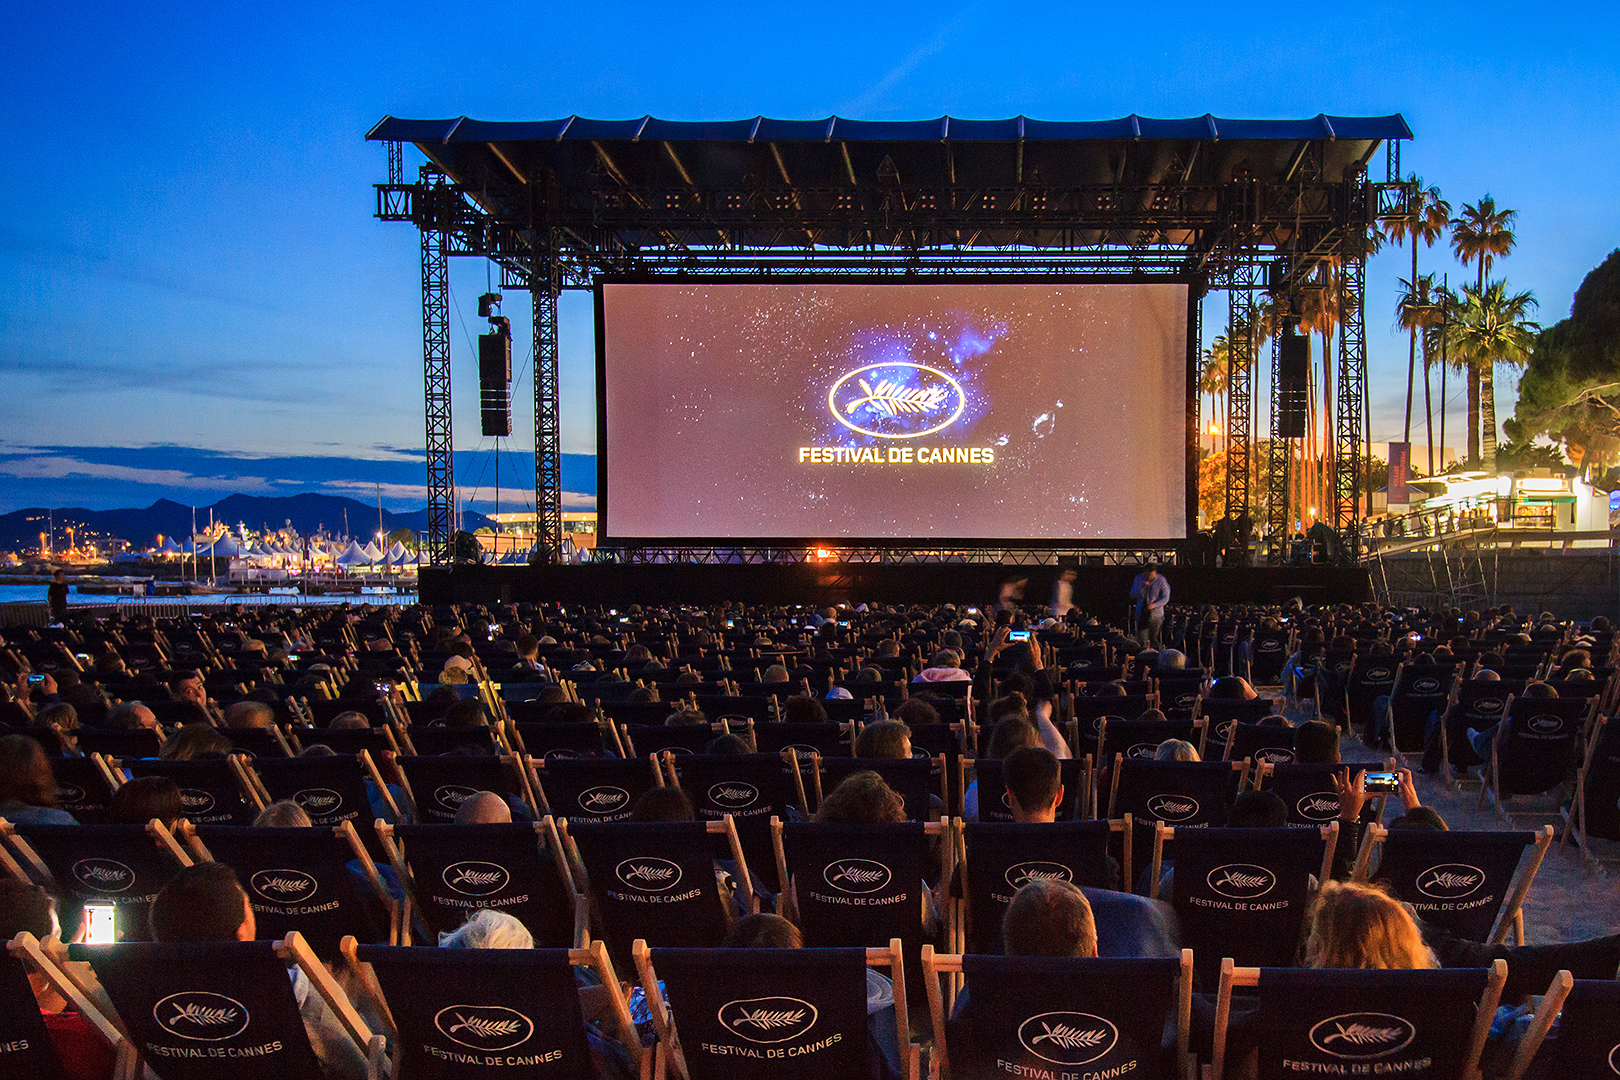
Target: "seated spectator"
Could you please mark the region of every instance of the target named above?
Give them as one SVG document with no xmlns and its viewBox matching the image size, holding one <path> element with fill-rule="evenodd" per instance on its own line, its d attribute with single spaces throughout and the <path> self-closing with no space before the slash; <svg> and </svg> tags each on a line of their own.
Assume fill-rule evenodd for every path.
<svg viewBox="0 0 1620 1080">
<path fill-rule="evenodd" d="M 1026 745 L 1011 752 L 1003 761 L 1003 778 L 1015 823 L 1053 823 L 1065 796 L 1059 760 L 1048 750 L 1038 745 Z"/>
<path fill-rule="evenodd" d="M 916 683 L 971 681 L 972 675 L 961 667 L 962 659 L 953 649 L 941 649 L 935 653 L 928 668 L 924 668 L 912 681 Z"/>
<path fill-rule="evenodd" d="M 664 726 L 688 726 L 707 725 L 709 722 L 707 718 L 698 708 L 683 706 L 668 714 L 664 722 Z"/>
<path fill-rule="evenodd" d="M 1159 676 L 1174 675 L 1185 670 L 1187 663 L 1187 656 L 1182 652 L 1175 649 L 1165 649 L 1158 654 L 1154 669 Z"/>
<path fill-rule="evenodd" d="M 1227 826 L 1234 828 L 1284 828 L 1287 824 L 1287 807 L 1281 798 L 1272 792 L 1251 790 L 1244 792 L 1237 797 L 1228 815 Z"/>
<path fill-rule="evenodd" d="M 1159 761 L 1186 762 L 1199 762 L 1201 759 L 1196 748 L 1190 742 L 1180 739 L 1168 739 L 1161 742 L 1155 750 L 1154 760 Z"/>
<path fill-rule="evenodd" d="M 108 823 L 145 825 L 155 818 L 171 831 L 183 812 L 181 790 L 172 778 L 159 776 L 143 776 L 127 781 L 118 788 L 109 803 L 106 818 Z"/>
<path fill-rule="evenodd" d="M 488 714 L 482 702 L 475 699 L 459 700 L 446 710 L 440 722 L 445 727 L 473 728 L 489 726 Z"/>
<path fill-rule="evenodd" d="M 926 696 L 918 695 L 909 698 L 893 711 L 892 718 L 911 727 L 940 723 L 940 713 Z"/>
<path fill-rule="evenodd" d="M 109 710 L 106 721 L 106 726 L 113 729 L 122 730 L 148 729 L 160 730 L 155 714 L 139 700 L 120 702 Z"/>
<path fill-rule="evenodd" d="M 210 861 L 180 870 L 159 892 L 150 906 L 150 923 L 154 940 L 164 944 L 187 942 L 252 941 L 256 935 L 256 920 L 247 896 L 231 866 Z M 366 1074 L 366 1062 L 322 997 L 314 989 L 301 969 L 294 967 L 288 970 L 308 1038 L 328 1080 L 362 1080 Z"/>
<path fill-rule="evenodd" d="M 1295 730 L 1294 743 L 1295 761 L 1301 763 L 1324 764 L 1338 764 L 1340 760 L 1340 742 L 1337 728 L 1323 721 L 1313 720 L 1299 725 Z"/>
<path fill-rule="evenodd" d="M 28 979 L 62 1068 L 63 1080 L 109 1080 L 114 1074 L 115 1057 L 111 1046 L 94 1025 L 70 1005 L 43 976 L 30 970 Z M 8 941 L 25 931 L 38 939 L 44 952 L 59 966 L 67 965 L 66 950 L 59 936 L 60 930 L 55 901 L 43 887 L 0 876 L 0 940 Z"/>
<path fill-rule="evenodd" d="M 848 776 L 823 799 L 815 818 L 819 822 L 846 824 L 881 824 L 902 823 L 907 820 L 903 798 L 885 783 L 878 773 L 863 769 Z"/>
<path fill-rule="evenodd" d="M 904 723 L 894 720 L 889 720 L 870 724 L 862 728 L 854 743 L 854 756 L 860 758 L 908 759 L 912 757 L 912 745 L 910 739 L 910 728 Z"/>
<path fill-rule="evenodd" d="M 1219 700 L 1253 700 L 1259 696 L 1246 679 L 1235 676 L 1224 676 L 1214 681 L 1208 694 L 1209 698 Z"/>
<path fill-rule="evenodd" d="M 1051 879 L 1034 881 L 1021 887 L 1014 895 L 1003 918 L 1004 954 L 1011 956 L 1077 958 L 1090 958 L 1098 956 L 1098 936 L 1091 906 L 1082 889 L 1067 881 Z"/>
<path fill-rule="evenodd" d="M 786 699 L 782 706 L 782 719 L 789 723 L 826 723 L 829 715 L 818 699 L 808 695 L 796 695 Z"/>
<path fill-rule="evenodd" d="M 509 914 L 491 909 L 483 909 L 473 913 L 457 930 L 439 933 L 438 945 L 442 948 L 483 949 L 533 949 L 534 945 L 531 933 L 519 920 Z"/>
<path fill-rule="evenodd" d="M 254 701 L 241 701 L 228 706 L 224 712 L 224 727 L 235 729 L 246 729 L 267 730 L 275 726 L 275 710 L 265 703 Z"/>
<path fill-rule="evenodd" d="M 629 821 L 634 822 L 687 822 L 696 820 L 696 812 L 690 799 L 680 787 L 654 787 L 643 793 L 633 804 Z"/>
<path fill-rule="evenodd" d="M 1466 736 L 1470 746 L 1482 762 L 1490 759 L 1495 741 L 1502 729 L 1502 723 L 1499 721 L 1483 731 L 1478 731 L 1471 728 L 1467 729 Z M 1520 697 L 1527 699 L 1551 700 L 1560 698 L 1556 688 L 1542 682 L 1532 682 L 1527 685 Z"/>
<path fill-rule="evenodd" d="M 1417 921 L 1407 908 L 1379 887 L 1357 883 L 1335 881 L 1324 883 L 1307 912 L 1301 965 L 1311 968 L 1426 969 L 1440 966 L 1424 941 Z"/>
<path fill-rule="evenodd" d="M 256 816 L 253 823 L 254 827 L 287 828 L 308 828 L 314 826 L 306 811 L 293 800 L 283 799 L 270 803 Z"/>
<path fill-rule="evenodd" d="M 718 736 L 705 747 L 705 754 L 728 756 L 752 754 L 753 749 L 745 739 L 739 735 L 727 733 Z"/>
<path fill-rule="evenodd" d="M 365 730 L 373 727 L 370 719 L 363 713 L 356 711 L 350 710 L 336 714 L 326 727 L 330 730 Z"/>
<path fill-rule="evenodd" d="M 163 742 L 160 754 L 161 760 L 185 761 L 229 756 L 233 748 L 228 738 L 222 735 L 210 724 L 190 723 L 182 726 Z"/>
<path fill-rule="evenodd" d="M 63 755 L 74 755 L 77 751 L 77 739 L 75 733 L 79 727 L 78 715 L 74 706 L 64 701 L 58 701 L 39 710 L 30 729 L 43 745 L 54 745 Z"/>
<path fill-rule="evenodd" d="M 779 663 L 773 663 L 766 668 L 761 677 L 761 682 L 766 684 L 775 683 L 789 683 L 790 675 L 786 667 Z"/>
<path fill-rule="evenodd" d="M 488 791 L 480 791 L 466 799 L 458 808 L 453 821 L 455 825 L 510 823 L 513 819 L 511 809 L 506 800 L 496 793 Z"/>
<path fill-rule="evenodd" d="M 59 808 L 58 786 L 49 759 L 38 741 L 26 735 L 8 735 L 0 738 L 0 815 L 15 824 L 78 824 L 71 814 Z"/>
</svg>

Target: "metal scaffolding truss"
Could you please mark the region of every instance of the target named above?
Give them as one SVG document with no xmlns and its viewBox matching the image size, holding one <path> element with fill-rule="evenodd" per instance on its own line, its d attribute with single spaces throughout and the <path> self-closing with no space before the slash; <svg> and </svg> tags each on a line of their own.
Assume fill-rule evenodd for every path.
<svg viewBox="0 0 1620 1080">
<path fill-rule="evenodd" d="M 1334 521 L 1348 531 L 1360 517 L 1354 496 L 1365 439 L 1365 361 L 1360 303 L 1368 238 L 1380 219 L 1403 206 L 1397 172 L 1369 185 L 1365 168 L 1379 147 L 1412 137 L 1400 116 L 1300 121 L 1130 118 L 1094 122 L 936 120 L 901 123 L 752 120 L 703 125 L 661 120 L 597 121 L 580 118 L 518 123 L 384 118 L 367 136 L 388 146 L 388 180 L 376 186 L 376 217 L 415 225 L 421 233 L 430 556 L 436 564 L 451 558 L 453 487 L 446 262 L 453 256 L 485 257 L 500 266 L 502 287 L 531 290 L 534 316 L 537 559 L 557 558 L 562 540 L 556 312 L 560 290 L 589 288 L 602 276 L 673 280 L 742 275 L 766 282 L 833 274 L 902 281 L 969 275 L 1079 281 L 1132 274 L 1172 275 L 1187 281 L 1195 298 L 1212 288 L 1233 290 L 1229 334 L 1234 350 L 1226 425 L 1230 458 L 1225 505 L 1230 513 L 1248 508 L 1258 340 L 1254 293 L 1288 294 L 1329 266 L 1347 266 L 1341 300 L 1357 317 L 1341 331 Z M 412 143 L 428 160 L 413 184 L 404 179 L 403 144 Z M 1267 485 L 1274 494 L 1285 481 L 1287 464 L 1274 440 Z M 1271 523 L 1276 530 L 1281 500 L 1273 497 Z"/>
<path fill-rule="evenodd" d="M 1175 547 L 1141 546 L 1095 549 L 978 547 L 954 549 L 899 549 L 891 547 L 844 547 L 836 548 L 695 546 L 662 546 L 604 549 L 598 561 L 631 564 L 788 564 L 835 561 L 842 563 L 897 565 L 955 563 L 988 563 L 1015 566 L 1047 566 L 1085 563 L 1093 565 L 1138 565 L 1150 562 L 1167 564 L 1174 561 Z"/>
</svg>

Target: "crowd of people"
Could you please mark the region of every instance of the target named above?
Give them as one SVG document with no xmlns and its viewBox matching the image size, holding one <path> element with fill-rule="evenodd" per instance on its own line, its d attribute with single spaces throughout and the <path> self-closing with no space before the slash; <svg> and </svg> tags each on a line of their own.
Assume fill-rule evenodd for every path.
<svg viewBox="0 0 1620 1080">
<path fill-rule="evenodd" d="M 253 745 L 311 757 L 333 753 L 322 732 L 425 728 L 492 732 L 490 739 L 448 749 L 454 755 L 510 752 L 515 714 L 543 724 L 573 724 L 629 715 L 677 727 L 711 725 L 706 755 L 751 754 L 764 724 L 822 724 L 850 714 L 846 752 L 869 763 L 933 756 L 923 737 L 955 721 L 958 755 L 998 761 L 1011 821 L 1032 826 L 1072 817 L 1080 793 L 1065 788 L 1066 762 L 1093 754 L 1096 739 L 1074 719 L 1084 698 L 1149 699 L 1130 719 L 1165 720 L 1179 709 L 1163 688 L 1193 684 L 1201 702 L 1274 702 L 1259 722 L 1283 730 L 1294 762 L 1335 766 L 1345 745 L 1392 749 L 1384 700 L 1358 707 L 1346 690 L 1347 656 L 1457 665 L 1460 676 L 1485 683 L 1534 650 L 1544 660 L 1523 694 L 1555 696 L 1563 680 L 1611 683 L 1617 643 L 1605 619 L 1574 625 L 1511 610 L 1416 612 L 1365 606 L 1199 609 L 1171 607 L 1168 582 L 1151 568 L 1133 586 L 1134 625 L 1112 625 L 1075 608 L 1030 608 L 1005 595 L 993 605 L 679 608 L 534 606 L 238 608 L 184 618 L 88 615 L 45 628 L 4 630 L 0 646 L 0 818 L 20 827 L 76 824 L 55 774 L 64 759 L 86 757 L 114 731 L 164 762 L 222 759 Z M 1582 977 L 1616 978 L 1620 938 L 1524 947 L 1462 940 L 1424 922 L 1384 885 L 1353 878 L 1366 829 L 1447 830 L 1443 816 L 1421 802 L 1413 772 L 1396 767 L 1395 815 L 1381 821 L 1361 765 L 1333 773 L 1340 832 L 1333 873 L 1314 890 L 1294 954 L 1300 968 L 1402 969 L 1476 967 L 1506 958 L 1513 976 L 1498 1032 L 1507 1046 L 1528 998 L 1562 968 Z M 1046 878 L 1022 885 L 1006 907 L 1000 936 L 1009 957 L 1179 956 L 1173 860 L 1152 881 L 1112 850 L 1106 889 Z M 173 942 L 254 940 L 255 908 L 231 866 L 205 861 L 175 874 L 123 936 Z M 918 813 L 874 766 L 858 770 L 788 817 L 848 825 L 982 819 L 979 781 L 944 788 Z M 58 963 L 87 931 L 80 899 L 62 881 L 32 880 L 24 869 L 0 883 L 0 935 L 34 934 Z M 805 937 L 765 878 L 716 861 L 737 915 L 720 947 L 798 949 Z M 108 1077 L 114 1060 L 100 1033 L 43 979 L 30 983 L 68 1077 Z M 1440 708 L 1428 719 L 1421 771 L 1465 774 L 1490 756 L 1497 729 L 1472 730 L 1457 708 Z M 118 785 L 92 822 L 177 826 L 186 816 L 180 785 L 164 776 L 137 776 Z M 299 970 L 290 976 L 310 1041 L 328 1077 L 362 1077 L 366 1062 Z M 440 948 L 531 949 L 534 936 L 513 916 L 485 908 L 440 937 Z M 895 1009 L 894 990 L 875 972 L 868 976 L 873 1075 L 901 1075 L 905 1057 L 879 1021 Z M 1288 809 L 1270 790 L 1233 790 L 1215 825 L 1282 829 Z M 512 792 L 481 791 L 460 802 L 458 825 L 536 820 L 544 809 Z M 369 793 L 377 820 L 397 825 L 425 819 L 384 755 Z M 697 821 L 692 794 L 673 784 L 640 794 L 629 821 Z M 938 876 L 924 883 L 919 939 L 949 946 L 941 930 L 961 883 Z M 584 984 L 594 1065 L 602 1075 L 624 1074 L 629 1060 Z M 1158 761 L 1195 762 L 1214 749 L 1168 734 L 1149 755 Z M 254 819 L 258 826 L 309 826 L 303 806 L 271 801 Z M 1204 997 L 1194 1016 L 1194 1048 L 1207 1045 L 1214 1012 Z M 1231 1061 L 1241 1068 L 1254 1047 L 1234 1019 Z M 1105 789 L 1113 763 L 1093 760 L 1085 784 Z M 929 1039 L 926 1009 L 912 1010 L 913 1035 Z M 1285 643 L 1274 663 L 1261 654 L 1263 641 Z M 766 911 L 748 915 L 750 896 L 760 896 Z M 409 885 L 389 874 L 388 886 L 402 896 Z"/>
</svg>

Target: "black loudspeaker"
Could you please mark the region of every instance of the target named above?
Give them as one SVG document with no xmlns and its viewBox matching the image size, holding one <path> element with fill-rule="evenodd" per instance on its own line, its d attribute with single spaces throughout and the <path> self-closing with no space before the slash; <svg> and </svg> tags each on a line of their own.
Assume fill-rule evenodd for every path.
<svg viewBox="0 0 1620 1080">
<path fill-rule="evenodd" d="M 511 415 L 509 385 L 511 380 L 511 339 L 509 330 L 504 326 L 498 326 L 497 331 L 479 336 L 479 374 L 482 435 L 487 436 L 507 437 L 511 435 Z"/>
<path fill-rule="evenodd" d="M 1308 375 L 1310 360 L 1310 342 L 1308 336 L 1289 331 L 1280 338 L 1280 355 L 1278 393 L 1279 415 L 1278 429 L 1273 437 L 1286 438 L 1302 438 L 1306 434 L 1308 402 Z"/>
</svg>

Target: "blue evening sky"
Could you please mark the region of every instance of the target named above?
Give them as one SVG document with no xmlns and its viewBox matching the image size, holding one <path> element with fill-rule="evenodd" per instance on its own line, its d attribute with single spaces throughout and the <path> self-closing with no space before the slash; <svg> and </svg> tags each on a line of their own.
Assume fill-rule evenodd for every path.
<svg viewBox="0 0 1620 1080">
<path fill-rule="evenodd" d="M 724 120 L 760 114 L 801 118 L 1405 115 L 1416 134 L 1403 165 L 1439 186 L 1456 207 L 1488 192 L 1518 212 L 1519 249 L 1500 268 L 1515 287 L 1534 290 L 1545 322 L 1565 316 L 1581 277 L 1620 243 L 1620 4 L 9 4 L 0 12 L 0 513 L 25 505 L 144 505 L 160 495 L 207 503 L 232 491 L 289 494 L 303 489 L 370 497 L 380 482 L 385 502 L 405 510 L 423 502 L 418 238 L 409 226 L 375 220 L 372 184 L 386 177 L 382 146 L 363 133 L 382 116 L 534 119 L 576 114 Z M 458 479 L 487 510 L 494 480 L 479 455 L 472 339 L 485 265 L 468 259 L 452 264 Z M 1399 438 L 1407 344 L 1391 327 L 1396 278 L 1407 273 L 1405 252 L 1374 259 L 1367 290 L 1375 441 Z M 593 346 L 588 294 L 568 294 L 562 303 L 564 450 L 594 454 Z M 515 398 L 531 396 L 526 301 L 508 304 L 517 334 Z M 572 505 L 588 506 L 595 480 L 581 461 L 566 476 Z M 527 463 L 513 476 L 503 455 L 503 504 L 522 501 Z M 1425 267 L 1460 270 L 1441 246 L 1423 254 Z M 1461 432 L 1461 380 L 1452 379 L 1452 432 Z M 1512 415 L 1511 377 L 1499 379 L 1499 415 Z M 533 431 L 530 410 L 519 405 L 515 430 Z M 520 434 L 511 465 L 530 453 Z"/>
</svg>

